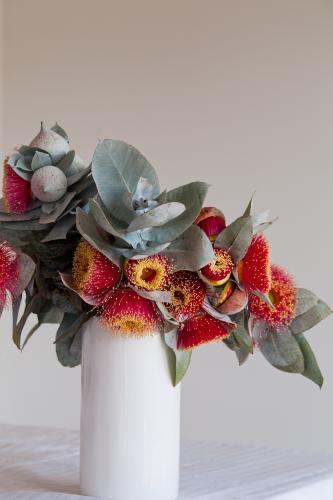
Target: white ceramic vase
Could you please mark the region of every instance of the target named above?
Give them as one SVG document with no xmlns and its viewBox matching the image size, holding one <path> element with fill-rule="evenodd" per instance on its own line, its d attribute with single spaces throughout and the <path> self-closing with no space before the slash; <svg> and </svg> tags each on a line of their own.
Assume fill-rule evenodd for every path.
<svg viewBox="0 0 333 500">
<path fill-rule="evenodd" d="M 178 497 L 179 479 L 180 413 L 180 387 L 172 387 L 166 348 L 160 334 L 139 338 L 112 334 L 102 327 L 96 319 L 88 321 L 83 335 L 82 372 L 81 449 L 80 485 L 82 494 L 101 497 L 113 500 L 174 500 Z"/>
</svg>

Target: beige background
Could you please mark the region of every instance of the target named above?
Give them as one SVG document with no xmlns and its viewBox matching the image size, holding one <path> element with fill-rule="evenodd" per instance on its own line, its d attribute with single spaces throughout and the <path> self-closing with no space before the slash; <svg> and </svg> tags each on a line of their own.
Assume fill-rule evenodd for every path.
<svg viewBox="0 0 333 500">
<path fill-rule="evenodd" d="M 269 232 L 274 261 L 284 264 L 292 270 L 301 285 L 307 286 L 328 302 L 333 303 L 332 231 L 333 31 L 333 3 L 329 0 L 204 0 L 150 1 L 56 0 L 6 0 L 2 25 L 4 61 L 1 70 L 4 103 L 2 155 L 17 143 L 29 141 L 37 131 L 41 118 L 50 125 L 56 120 L 65 126 L 81 155 L 89 161 L 98 138 L 121 138 L 137 146 L 158 169 L 162 185 L 169 187 L 197 179 L 209 181 L 211 187 L 207 203 L 223 208 L 229 221 L 238 216 L 254 190 L 258 209 L 270 208 L 280 219 Z M 222 345 L 210 345 L 197 351 L 183 386 L 183 434 L 193 438 L 333 450 L 332 419 L 333 376 L 332 323 L 331 318 L 309 334 L 327 382 L 321 392 L 303 377 L 286 375 L 271 368 L 259 353 L 240 369 L 233 354 Z M 79 426 L 80 369 L 62 369 L 57 363 L 53 347 L 54 327 L 43 327 L 22 355 L 10 343 L 10 315 L 5 313 L 1 321 L 0 352 L 0 421 L 72 427 Z"/>
</svg>

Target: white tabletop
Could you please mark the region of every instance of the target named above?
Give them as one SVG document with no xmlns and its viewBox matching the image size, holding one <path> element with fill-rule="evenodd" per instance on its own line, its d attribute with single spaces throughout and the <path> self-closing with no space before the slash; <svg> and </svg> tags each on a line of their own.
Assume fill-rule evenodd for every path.
<svg viewBox="0 0 333 500">
<path fill-rule="evenodd" d="M 263 499 L 286 500 L 333 500 L 333 455 L 306 453 L 300 451 L 276 450 L 259 447 L 244 447 L 214 443 L 216 444 L 193 444 L 183 446 L 181 477 L 181 492 L 179 500 L 191 499 L 202 500 L 240 500 L 244 499 L 259 500 Z M 93 500 L 92 497 L 82 497 L 79 493 L 79 437 L 77 432 L 51 429 L 0 425 L 0 499 L 15 500 Z"/>
</svg>

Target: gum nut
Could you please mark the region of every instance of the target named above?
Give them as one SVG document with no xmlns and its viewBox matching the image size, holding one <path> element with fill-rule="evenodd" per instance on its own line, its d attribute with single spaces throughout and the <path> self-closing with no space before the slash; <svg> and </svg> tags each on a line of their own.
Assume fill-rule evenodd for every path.
<svg viewBox="0 0 333 500">
<path fill-rule="evenodd" d="M 231 315 L 236 314 L 242 311 L 246 306 L 248 302 L 248 295 L 246 291 L 241 291 L 237 287 L 230 297 L 223 304 L 218 307 L 218 310 L 224 314 Z"/>
<path fill-rule="evenodd" d="M 69 145 L 67 141 L 60 135 L 52 130 L 46 127 L 42 122 L 40 131 L 35 138 L 31 141 L 30 146 L 36 148 L 41 149 L 45 151 L 50 154 L 52 158 L 54 163 L 58 163 L 61 159 L 69 150 Z"/>
<path fill-rule="evenodd" d="M 67 189 L 67 180 L 65 174 L 58 167 L 54 166 L 45 166 L 35 171 L 31 179 L 31 189 L 36 198 L 44 202 L 54 202 L 59 200 L 66 193 Z"/>
</svg>

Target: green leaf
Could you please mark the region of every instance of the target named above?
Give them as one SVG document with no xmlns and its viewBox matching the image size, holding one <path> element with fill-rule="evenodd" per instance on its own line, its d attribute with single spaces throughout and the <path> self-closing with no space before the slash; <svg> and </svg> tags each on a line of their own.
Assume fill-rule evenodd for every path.
<svg viewBox="0 0 333 500">
<path fill-rule="evenodd" d="M 39 208 L 35 208 L 37 209 L 30 210 L 24 213 L 19 214 L 15 214 L 0 212 L 0 221 L 5 222 L 26 221 L 35 220 L 39 219 L 39 218 L 41 214 L 41 209 Z"/>
<path fill-rule="evenodd" d="M 166 345 L 168 349 L 169 357 L 169 361 L 173 385 L 175 386 L 180 383 L 188 369 L 190 363 L 192 352 L 191 350 L 177 350 L 177 334 L 178 336 L 177 328 L 168 332 L 164 333 L 164 338 Z"/>
<path fill-rule="evenodd" d="M 131 285 L 128 286 L 133 289 L 138 295 L 142 297 L 155 302 L 166 303 L 170 303 L 171 301 L 171 292 L 166 290 L 146 290 L 137 288 Z"/>
<path fill-rule="evenodd" d="M 75 186 L 74 185 L 80 181 L 82 179 L 88 175 L 91 171 L 91 167 L 89 166 L 74 174 L 67 177 L 67 186 L 69 187 L 73 185 L 73 189 L 75 190 Z"/>
<path fill-rule="evenodd" d="M 193 182 L 174 189 L 167 193 L 167 202 L 177 202 L 185 205 L 186 209 L 182 214 L 160 227 L 152 228 L 149 234 L 150 240 L 158 244 L 162 244 L 167 242 L 171 242 L 174 240 L 193 224 L 201 209 L 208 189 L 208 184 L 201 182 Z"/>
<path fill-rule="evenodd" d="M 64 129 L 57 123 L 55 123 L 55 125 L 51 127 L 51 131 L 52 130 L 57 133 L 57 134 L 61 136 L 68 142 L 68 136 Z"/>
<path fill-rule="evenodd" d="M 35 171 L 36 170 L 40 168 L 48 165 L 52 165 L 52 160 L 49 154 L 40 151 L 36 151 L 32 159 L 31 164 L 31 170 Z"/>
<path fill-rule="evenodd" d="M 18 349 L 21 349 L 21 338 L 22 332 L 28 317 L 32 313 L 38 313 L 46 303 L 46 299 L 44 299 L 41 295 L 37 294 L 29 298 L 24 311 L 20 319 L 17 324 L 13 323 L 13 340 Z"/>
<path fill-rule="evenodd" d="M 74 150 L 70 150 L 61 160 L 57 165 L 58 169 L 59 168 L 66 174 L 69 172 L 70 168 L 71 167 L 75 157 L 75 152 Z"/>
<path fill-rule="evenodd" d="M 233 330 L 230 336 L 226 339 L 224 339 L 224 343 L 232 350 L 234 351 L 238 359 L 240 365 L 244 364 L 248 357 L 250 353 L 253 354 L 253 343 L 252 338 L 249 333 L 245 319 L 244 313 L 239 313 L 231 317 L 236 324 L 236 329 Z"/>
<path fill-rule="evenodd" d="M 331 314 L 332 310 L 328 305 L 317 297 L 311 292 L 305 289 L 300 289 L 298 292 L 298 296 L 296 310 L 296 316 L 289 327 L 292 333 L 296 335 L 300 334 L 310 329 Z"/>
<path fill-rule="evenodd" d="M 253 200 L 255 193 L 253 193 L 249 202 L 244 212 L 243 217 L 249 217 L 251 215 L 253 203 Z"/>
<path fill-rule="evenodd" d="M 229 252 L 234 262 L 237 263 L 244 257 L 251 242 L 253 234 L 253 226 L 251 217 L 240 217 L 224 229 L 218 236 L 216 240 L 215 245 L 224 249 Z"/>
<path fill-rule="evenodd" d="M 306 289 L 302 288 L 298 288 L 297 291 L 297 300 L 296 307 L 295 316 L 298 316 L 308 311 L 309 310 L 318 303 L 318 297 L 312 292 Z"/>
<path fill-rule="evenodd" d="M 22 252 L 18 253 L 18 278 L 17 293 L 21 294 L 26 288 L 30 282 L 35 272 L 36 266 L 34 262 L 31 257 L 27 255 Z"/>
<path fill-rule="evenodd" d="M 134 231 L 146 228 L 163 226 L 170 221 L 173 220 L 180 215 L 185 211 L 185 207 L 182 203 L 176 202 L 169 202 L 158 206 L 152 209 L 140 216 L 137 216 L 130 224 L 127 231 Z"/>
<path fill-rule="evenodd" d="M 58 240 L 62 240 L 66 239 L 67 235 L 67 234 L 71 228 L 75 225 L 75 219 L 76 221 L 75 215 L 66 215 L 65 217 L 58 221 L 56 223 L 49 233 L 47 235 L 42 241 L 42 243 L 50 242 L 53 241 Z"/>
<path fill-rule="evenodd" d="M 132 146 L 121 141 L 111 140 L 104 140 L 96 147 L 92 162 L 92 172 L 97 188 L 99 195 L 110 214 L 119 219 L 130 223 L 133 218 L 133 211 L 126 205 L 124 196 L 134 194 L 141 177 L 145 178 L 153 187 L 153 194 L 155 198 L 159 193 L 159 185 L 157 176 L 155 170 L 141 153 Z"/>
<path fill-rule="evenodd" d="M 122 263 L 123 259 L 111 243 L 107 242 L 98 231 L 96 224 L 93 218 L 78 207 L 77 211 L 76 220 L 77 229 L 83 237 L 87 241 L 93 246 L 107 257 L 115 264 L 119 267 L 122 267 Z"/>
<path fill-rule="evenodd" d="M 287 327 L 280 327 L 279 331 L 277 331 L 272 327 L 262 321 L 256 321 L 253 326 L 252 333 L 254 340 L 262 353 L 269 363 L 280 370 L 291 373 L 303 373 L 305 368 L 303 354 L 295 338 Z"/>
<path fill-rule="evenodd" d="M 81 323 L 81 317 L 83 314 L 78 317 L 78 315 L 66 313 L 58 329 L 56 336 L 56 351 L 59 362 L 66 367 L 74 367 L 81 364 L 82 335 L 79 330 L 84 323 Z"/>
<path fill-rule="evenodd" d="M 68 207 L 75 196 L 75 192 L 68 191 L 56 204 L 56 206 L 54 210 L 49 214 L 43 213 L 39 219 L 41 224 L 50 224 L 56 222 L 59 217 L 63 214 L 67 207 Z"/>
<path fill-rule="evenodd" d="M 90 199 L 89 202 L 90 211 L 97 224 L 108 233 L 118 238 L 123 238 L 123 230 L 112 223 L 111 219 L 108 217 L 106 215 L 102 208 L 96 199 Z"/>
<path fill-rule="evenodd" d="M 295 338 L 303 354 L 304 360 L 304 370 L 302 373 L 302 375 L 308 378 L 318 385 L 321 389 L 324 380 L 316 359 L 314 354 L 309 344 L 303 335 L 304 334 L 297 334 Z"/>
<path fill-rule="evenodd" d="M 23 350 L 30 339 L 33 335 L 39 328 L 41 325 L 41 324 L 38 320 L 38 323 L 33 326 L 28 333 L 22 345 L 21 350 Z"/>
<path fill-rule="evenodd" d="M 193 271 L 197 271 L 216 258 L 214 252 L 211 242 L 204 232 L 197 225 L 191 225 L 182 235 L 175 239 L 167 249 L 161 253 L 172 260 L 175 269 L 179 270 L 183 269 Z"/>
</svg>

